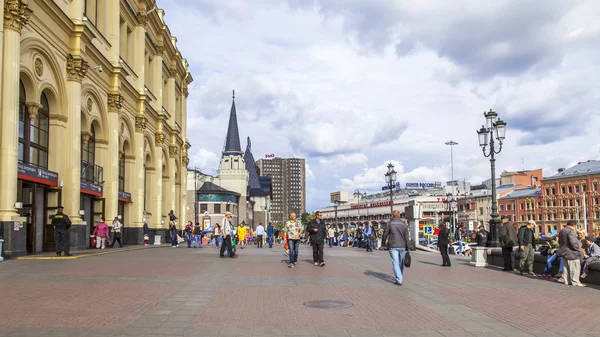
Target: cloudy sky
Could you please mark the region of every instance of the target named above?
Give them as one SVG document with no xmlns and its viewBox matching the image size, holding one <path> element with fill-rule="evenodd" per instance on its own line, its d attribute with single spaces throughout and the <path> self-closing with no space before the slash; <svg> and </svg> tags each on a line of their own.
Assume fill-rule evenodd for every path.
<svg viewBox="0 0 600 337">
<path fill-rule="evenodd" d="M 506 141 L 497 162 L 498 171 L 543 168 L 546 176 L 580 161 L 600 158 L 600 19 L 600 1 L 456 0 L 452 1 L 348 0 L 158 0 L 166 14 L 165 19 L 171 31 L 178 39 L 178 47 L 189 62 L 194 79 L 188 102 L 188 129 L 191 163 L 210 174 L 216 172 L 223 147 L 231 101 L 231 91 L 235 88 L 240 134 L 244 148 L 249 135 L 256 160 L 270 153 L 284 157 L 305 157 L 308 165 L 307 200 L 309 210 L 327 205 L 330 191 L 362 188 L 372 192 L 381 191 L 387 162 L 395 163 L 400 183 L 450 181 L 450 148 L 443 143 L 453 140 L 460 144 L 454 148 L 454 178 L 477 182 L 489 178 L 489 162 L 484 158 L 478 145 L 476 130 L 484 123 L 483 112 L 492 108 L 508 123 Z"/>
</svg>

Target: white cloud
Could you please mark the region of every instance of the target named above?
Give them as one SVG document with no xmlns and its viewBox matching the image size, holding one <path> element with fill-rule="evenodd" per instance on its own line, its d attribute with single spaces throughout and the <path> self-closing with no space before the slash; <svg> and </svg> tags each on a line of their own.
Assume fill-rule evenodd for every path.
<svg viewBox="0 0 600 337">
<path fill-rule="evenodd" d="M 309 162 L 305 162 L 305 168 L 306 180 L 308 181 L 312 181 L 316 179 L 316 178 L 308 163 Z"/>
<path fill-rule="evenodd" d="M 192 149 L 193 154 L 190 157 L 190 167 L 196 167 L 208 174 L 215 173 L 220 163 L 219 160 L 220 157 L 213 152 L 202 148 L 194 152 Z"/>
</svg>

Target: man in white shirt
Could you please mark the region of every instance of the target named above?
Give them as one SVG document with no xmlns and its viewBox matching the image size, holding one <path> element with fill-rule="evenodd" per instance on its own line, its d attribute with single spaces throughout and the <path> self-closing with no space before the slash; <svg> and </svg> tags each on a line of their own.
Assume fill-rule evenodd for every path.
<svg viewBox="0 0 600 337">
<path fill-rule="evenodd" d="M 222 221 L 222 232 L 224 237 L 223 242 L 221 246 L 220 253 L 220 258 L 225 258 L 224 252 L 226 247 L 230 258 L 234 258 L 238 256 L 233 252 L 232 242 L 231 240 L 234 232 L 233 225 L 231 221 L 232 216 L 230 212 L 226 212 L 225 217 Z"/>
<path fill-rule="evenodd" d="M 113 226 L 112 230 L 113 234 L 113 241 L 110 248 L 114 248 L 114 246 L 117 240 L 119 243 L 120 247 L 123 247 L 122 240 L 122 225 L 119 220 L 118 217 L 115 217 L 112 224 Z"/>
<path fill-rule="evenodd" d="M 260 222 L 258 227 L 256 228 L 255 233 L 257 237 L 257 248 L 263 248 L 263 238 L 265 234 L 265 230 L 261 223 Z"/>
</svg>

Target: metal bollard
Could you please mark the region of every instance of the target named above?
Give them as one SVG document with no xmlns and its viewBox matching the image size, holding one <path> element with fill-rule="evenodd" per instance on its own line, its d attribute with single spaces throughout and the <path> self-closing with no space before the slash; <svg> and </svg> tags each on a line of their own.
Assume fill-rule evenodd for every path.
<svg viewBox="0 0 600 337">
<path fill-rule="evenodd" d="M 4 261 L 4 259 L 2 255 L 3 247 L 4 240 L 2 239 L 0 239 L 0 262 Z"/>
</svg>

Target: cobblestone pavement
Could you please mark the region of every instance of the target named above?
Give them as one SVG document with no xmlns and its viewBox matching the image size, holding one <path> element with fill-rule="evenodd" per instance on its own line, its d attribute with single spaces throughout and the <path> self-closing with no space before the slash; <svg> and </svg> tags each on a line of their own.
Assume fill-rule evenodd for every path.
<svg viewBox="0 0 600 337">
<path fill-rule="evenodd" d="M 395 286 L 389 255 L 385 251 L 368 252 L 349 248 L 326 248 L 326 267 L 312 266 L 311 246 L 300 246 L 300 262 L 296 268 L 288 268 L 281 246 L 260 249 L 249 247 L 238 250 L 238 259 L 219 258 L 217 249 L 211 245 L 200 249 L 182 248 L 166 248 L 142 250 L 70 260 L 19 260 L 0 263 L 0 336 L 362 336 L 458 336 L 600 336 L 600 315 L 596 314 L 600 298 L 599 289 L 592 287 L 582 288 L 568 287 L 553 281 L 525 277 L 491 268 L 485 269 L 470 267 L 464 258 L 454 257 L 452 268 L 440 267 L 441 258 L 436 254 L 412 251 L 413 263 L 406 271 L 403 287 Z M 346 309 L 329 309 L 309 308 L 303 303 L 318 300 L 346 301 L 353 305 Z"/>
</svg>

